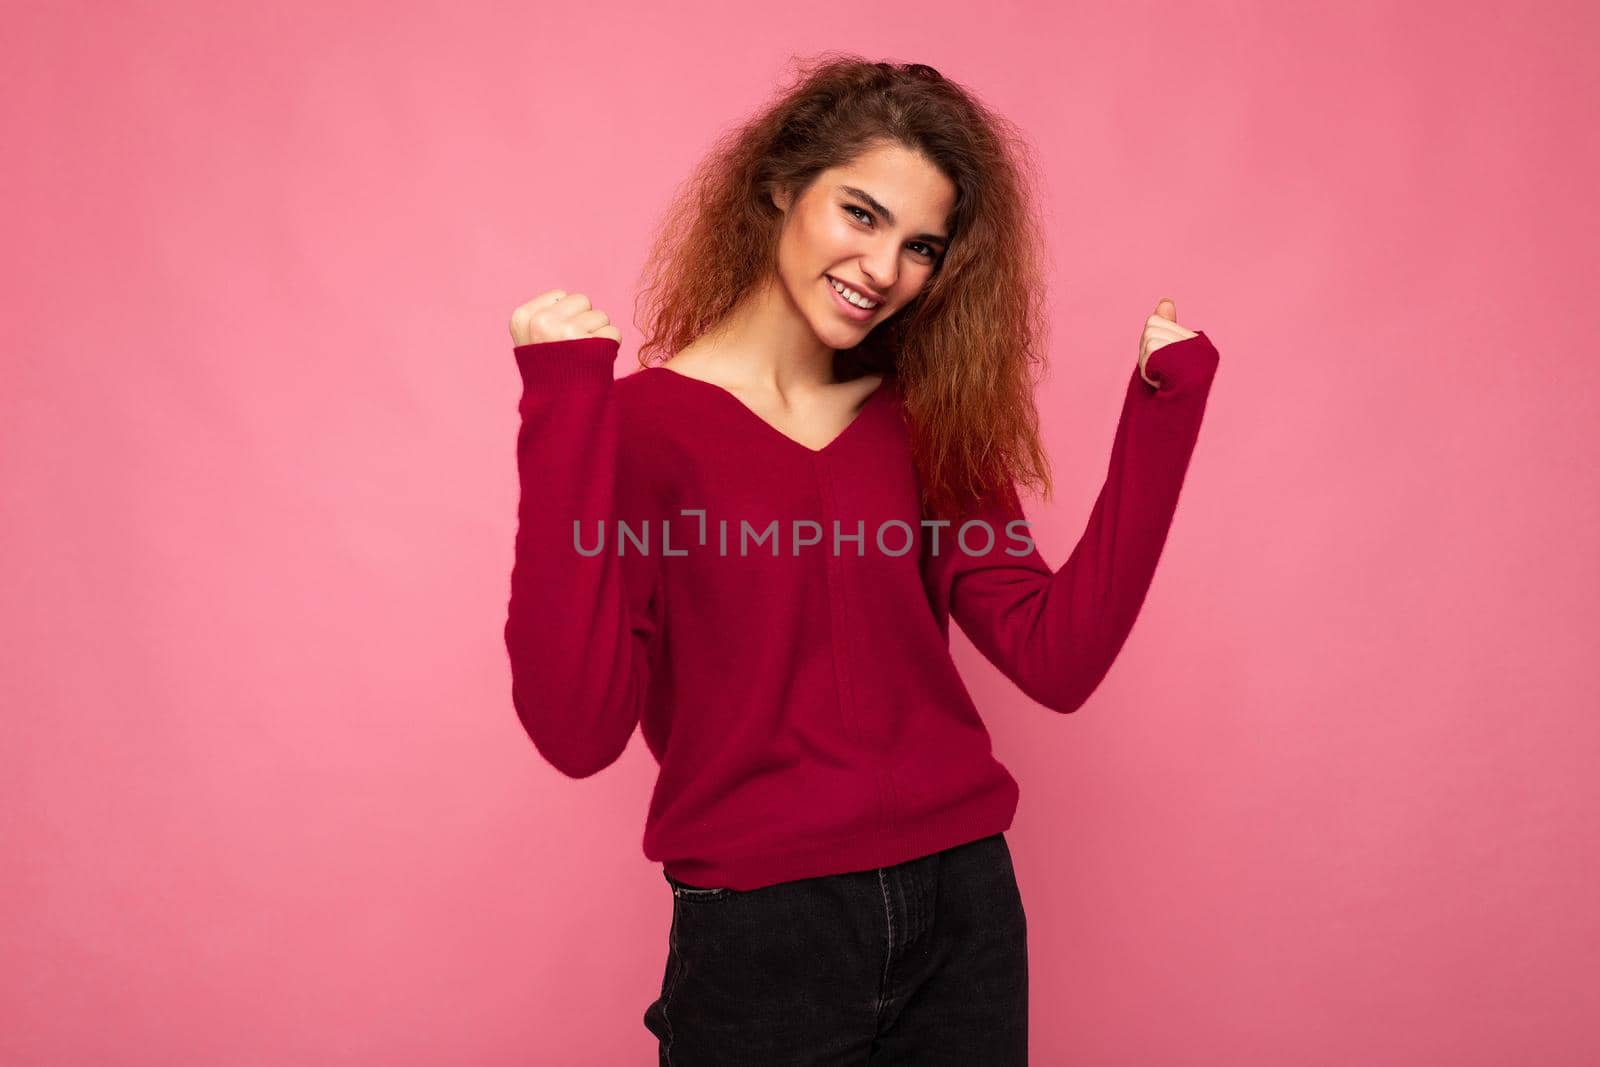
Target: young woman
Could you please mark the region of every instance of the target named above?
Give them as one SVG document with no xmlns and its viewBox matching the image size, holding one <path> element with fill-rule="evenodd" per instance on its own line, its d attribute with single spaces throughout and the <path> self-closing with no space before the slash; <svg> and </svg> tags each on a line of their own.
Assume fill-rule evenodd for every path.
<svg viewBox="0 0 1600 1067">
<path fill-rule="evenodd" d="M 949 619 L 1023 692 L 1059 714 L 1079 709 L 1109 669 L 1143 602 L 1177 502 L 1219 356 L 1206 335 L 1180 327 L 1168 300 L 1145 323 L 1101 494 L 1072 557 L 1052 571 L 1029 540 L 1017 487 L 1051 488 L 1032 395 L 1044 326 L 1044 270 L 1022 142 L 1002 119 L 932 68 L 829 55 L 810 64 L 780 99 L 722 141 L 683 190 L 649 259 L 648 313 L 637 373 L 612 377 L 621 333 L 584 294 L 552 289 L 514 310 L 510 324 L 520 376 L 519 517 L 506 630 L 515 709 L 538 751 L 565 775 L 586 778 L 617 760 L 638 727 L 659 767 L 642 844 L 675 896 L 662 986 L 643 1016 L 667 1064 L 1026 1063 L 1028 986 L 1025 916 L 1006 838 L 1019 796 L 949 655 Z"/>
</svg>

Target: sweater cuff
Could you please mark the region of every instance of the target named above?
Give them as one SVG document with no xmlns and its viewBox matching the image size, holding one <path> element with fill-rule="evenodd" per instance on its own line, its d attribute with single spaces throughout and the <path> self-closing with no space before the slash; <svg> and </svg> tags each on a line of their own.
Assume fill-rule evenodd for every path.
<svg viewBox="0 0 1600 1067">
<path fill-rule="evenodd" d="M 525 388 L 540 386 L 592 383 L 610 383 L 613 379 L 613 364 L 620 347 L 619 342 L 609 337 L 586 337 L 517 345 L 513 353 Z"/>
<path fill-rule="evenodd" d="M 1148 356 L 1145 366 L 1146 374 L 1162 383 L 1156 392 L 1164 394 L 1205 387 L 1213 377 L 1219 363 L 1219 353 L 1203 331 L 1197 331 L 1195 336 L 1164 345 Z M 1135 369 L 1135 377 L 1143 381 Z"/>
</svg>

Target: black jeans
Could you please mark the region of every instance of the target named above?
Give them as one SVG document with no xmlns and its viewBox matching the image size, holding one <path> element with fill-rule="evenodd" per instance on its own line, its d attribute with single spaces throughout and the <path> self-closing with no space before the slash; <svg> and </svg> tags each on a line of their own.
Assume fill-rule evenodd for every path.
<svg viewBox="0 0 1600 1067">
<path fill-rule="evenodd" d="M 659 1040 L 662 1067 L 899 1064 L 1010 1067 L 1027 1063 L 1028 977 L 1025 916 L 1005 835 L 997 834 L 890 867 L 790 881 L 748 891 L 690 886 L 663 873 L 675 897 L 662 993 L 644 1012 L 643 1023 Z"/>
</svg>

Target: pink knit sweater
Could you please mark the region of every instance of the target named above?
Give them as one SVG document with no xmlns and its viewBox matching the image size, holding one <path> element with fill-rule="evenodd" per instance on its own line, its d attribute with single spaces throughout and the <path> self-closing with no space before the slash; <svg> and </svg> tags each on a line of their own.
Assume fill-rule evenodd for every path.
<svg viewBox="0 0 1600 1067">
<path fill-rule="evenodd" d="M 517 455 L 521 494 L 506 624 L 514 708 L 538 751 L 560 772 L 578 779 L 618 760 L 638 726 L 659 768 L 642 839 L 644 855 L 687 884 L 748 890 L 783 881 L 890 865 L 1008 829 L 1019 799 L 1017 782 L 992 753 L 990 736 L 950 656 L 948 627 L 952 616 L 978 649 L 1035 702 L 1063 714 L 1080 708 L 1103 679 L 1133 626 L 1170 527 L 1219 358 L 1202 333 L 1156 350 L 1146 364 L 1159 390 L 1131 371 L 1106 478 L 1080 541 L 1061 568 L 1052 571 L 1029 539 L 1017 492 L 1007 488 L 954 524 L 923 522 L 901 393 L 892 374 L 871 394 L 845 430 L 820 450 L 799 444 L 721 387 L 658 365 L 613 379 L 618 342 L 598 337 L 516 346 L 522 385 Z"/>
</svg>

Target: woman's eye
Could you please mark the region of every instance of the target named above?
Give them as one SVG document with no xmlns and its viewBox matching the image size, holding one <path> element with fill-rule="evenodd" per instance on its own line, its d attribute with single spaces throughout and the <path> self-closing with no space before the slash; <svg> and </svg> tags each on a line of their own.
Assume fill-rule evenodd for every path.
<svg viewBox="0 0 1600 1067">
<path fill-rule="evenodd" d="M 914 242 L 912 246 L 915 249 L 921 249 L 916 254 L 931 260 L 936 258 L 937 253 L 933 248 L 922 242 Z M 847 205 L 843 208 L 848 212 L 858 213 L 861 218 L 870 223 L 873 219 L 872 215 L 864 209 L 854 205 Z"/>
</svg>

